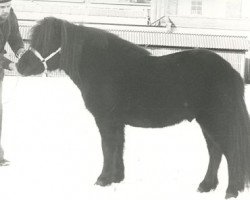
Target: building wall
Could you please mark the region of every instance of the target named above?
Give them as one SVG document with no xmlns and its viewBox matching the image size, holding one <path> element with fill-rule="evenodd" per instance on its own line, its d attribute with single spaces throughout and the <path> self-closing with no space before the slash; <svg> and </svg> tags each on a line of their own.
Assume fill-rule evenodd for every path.
<svg viewBox="0 0 250 200">
<path fill-rule="evenodd" d="M 217 18 L 221 18 L 225 17 L 226 8 L 225 7 L 226 0 L 204 0 L 202 1 L 203 3 L 203 14 L 202 16 L 206 17 Z"/>
<path fill-rule="evenodd" d="M 250 1 L 248 0 L 242 0 L 242 18 L 250 18 Z"/>
<path fill-rule="evenodd" d="M 168 0 L 152 0 L 151 4 L 151 8 L 150 19 L 151 23 L 154 23 L 161 18 L 166 15 L 167 10 Z"/>
</svg>

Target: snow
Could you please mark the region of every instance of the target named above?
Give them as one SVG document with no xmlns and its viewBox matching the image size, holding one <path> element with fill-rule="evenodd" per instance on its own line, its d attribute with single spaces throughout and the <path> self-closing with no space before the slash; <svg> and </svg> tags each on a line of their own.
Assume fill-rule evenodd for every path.
<svg viewBox="0 0 250 200">
<path fill-rule="evenodd" d="M 1 200 L 77 200 L 88 200 L 107 199 L 111 200 L 158 199 L 170 199 L 215 200 L 224 198 L 228 180 L 226 162 L 223 158 L 219 172 L 219 186 L 215 191 L 201 194 L 195 191 L 206 173 L 208 161 L 208 155 L 205 142 L 200 129 L 196 122 L 184 122 L 178 125 L 162 129 L 146 129 L 126 127 L 126 141 L 124 157 L 125 163 L 125 180 L 119 184 L 113 184 L 108 187 L 101 187 L 94 184 L 102 168 L 102 156 L 100 136 L 91 114 L 86 110 L 79 91 L 67 77 L 48 78 L 38 77 L 9 77 L 4 78 L 3 87 L 3 97 L 4 115 L 3 120 L 2 143 L 5 153 L 5 158 L 10 161 L 10 166 L 0 167 L 0 196 Z M 250 86 L 246 86 L 246 102 L 250 111 Z M 237 199 L 249 199 L 250 191 L 245 191 Z"/>
</svg>

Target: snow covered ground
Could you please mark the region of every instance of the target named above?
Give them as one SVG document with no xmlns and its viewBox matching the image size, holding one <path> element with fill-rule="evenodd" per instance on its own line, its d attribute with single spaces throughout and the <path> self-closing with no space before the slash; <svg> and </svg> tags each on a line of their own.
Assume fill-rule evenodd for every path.
<svg viewBox="0 0 250 200">
<path fill-rule="evenodd" d="M 120 200 L 137 200 L 166 199 L 177 200 L 181 199 L 204 200 L 220 200 L 224 198 L 228 180 L 226 162 L 224 157 L 218 174 L 220 183 L 216 191 L 208 193 L 201 194 L 195 191 L 206 172 L 208 161 L 208 156 L 205 142 L 199 127 L 194 120 L 192 123 L 184 122 L 176 126 L 162 129 L 146 129 L 126 127 L 125 164 L 125 179 L 122 183 L 103 188 L 94 185 L 102 167 L 102 157 L 100 137 L 92 117 L 85 108 L 79 91 L 67 77 L 56 78 L 18 77 L 5 77 L 3 89 L 4 113 L 3 122 L 2 143 L 5 150 L 5 156 L 10 162 L 10 166 L 0 167 L 0 200 L 7 200 Z M 250 86 L 246 86 L 246 101 L 250 111 Z M 250 199 L 250 191 L 245 191 L 237 199 Z"/>
</svg>

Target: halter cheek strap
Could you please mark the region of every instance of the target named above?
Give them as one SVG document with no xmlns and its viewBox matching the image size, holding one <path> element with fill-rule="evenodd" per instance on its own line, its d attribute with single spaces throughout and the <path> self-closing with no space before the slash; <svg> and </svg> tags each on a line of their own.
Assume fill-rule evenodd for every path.
<svg viewBox="0 0 250 200">
<path fill-rule="evenodd" d="M 60 47 L 55 51 L 50 54 L 50 55 L 45 58 L 43 58 L 41 54 L 35 49 L 31 47 L 30 46 L 28 50 L 29 50 L 34 53 L 35 56 L 41 61 L 44 66 L 44 70 L 43 74 L 47 75 L 48 67 L 46 62 L 54 56 L 61 51 L 61 47 Z"/>
</svg>

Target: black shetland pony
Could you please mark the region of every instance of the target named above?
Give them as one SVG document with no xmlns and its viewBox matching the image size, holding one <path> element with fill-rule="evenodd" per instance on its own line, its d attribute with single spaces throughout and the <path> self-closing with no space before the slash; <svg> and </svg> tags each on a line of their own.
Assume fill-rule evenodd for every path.
<svg viewBox="0 0 250 200">
<path fill-rule="evenodd" d="M 217 174 L 222 155 L 226 157 L 228 166 L 229 182 L 225 198 L 237 197 L 239 192 L 244 190 L 250 184 L 250 122 L 244 99 L 244 84 L 242 79 L 229 63 L 218 55 L 210 51 L 201 49 L 190 50 L 159 57 L 152 56 L 148 51 L 103 30 L 75 25 L 63 20 L 50 17 L 39 22 L 33 29 L 30 47 L 18 62 L 18 71 L 23 75 L 28 76 L 58 69 L 64 70 L 79 88 L 87 108 L 93 115 L 101 135 L 104 160 L 103 170 L 95 183 L 102 186 L 120 182 L 124 179 L 123 149 L 124 145 L 124 126 L 129 125 L 139 127 L 164 127 L 178 123 L 184 120 L 192 121 L 194 118 L 199 123 L 206 141 L 210 158 L 207 172 L 204 179 L 200 184 L 198 190 L 202 192 L 207 192 L 216 188 L 218 183 Z"/>
</svg>

